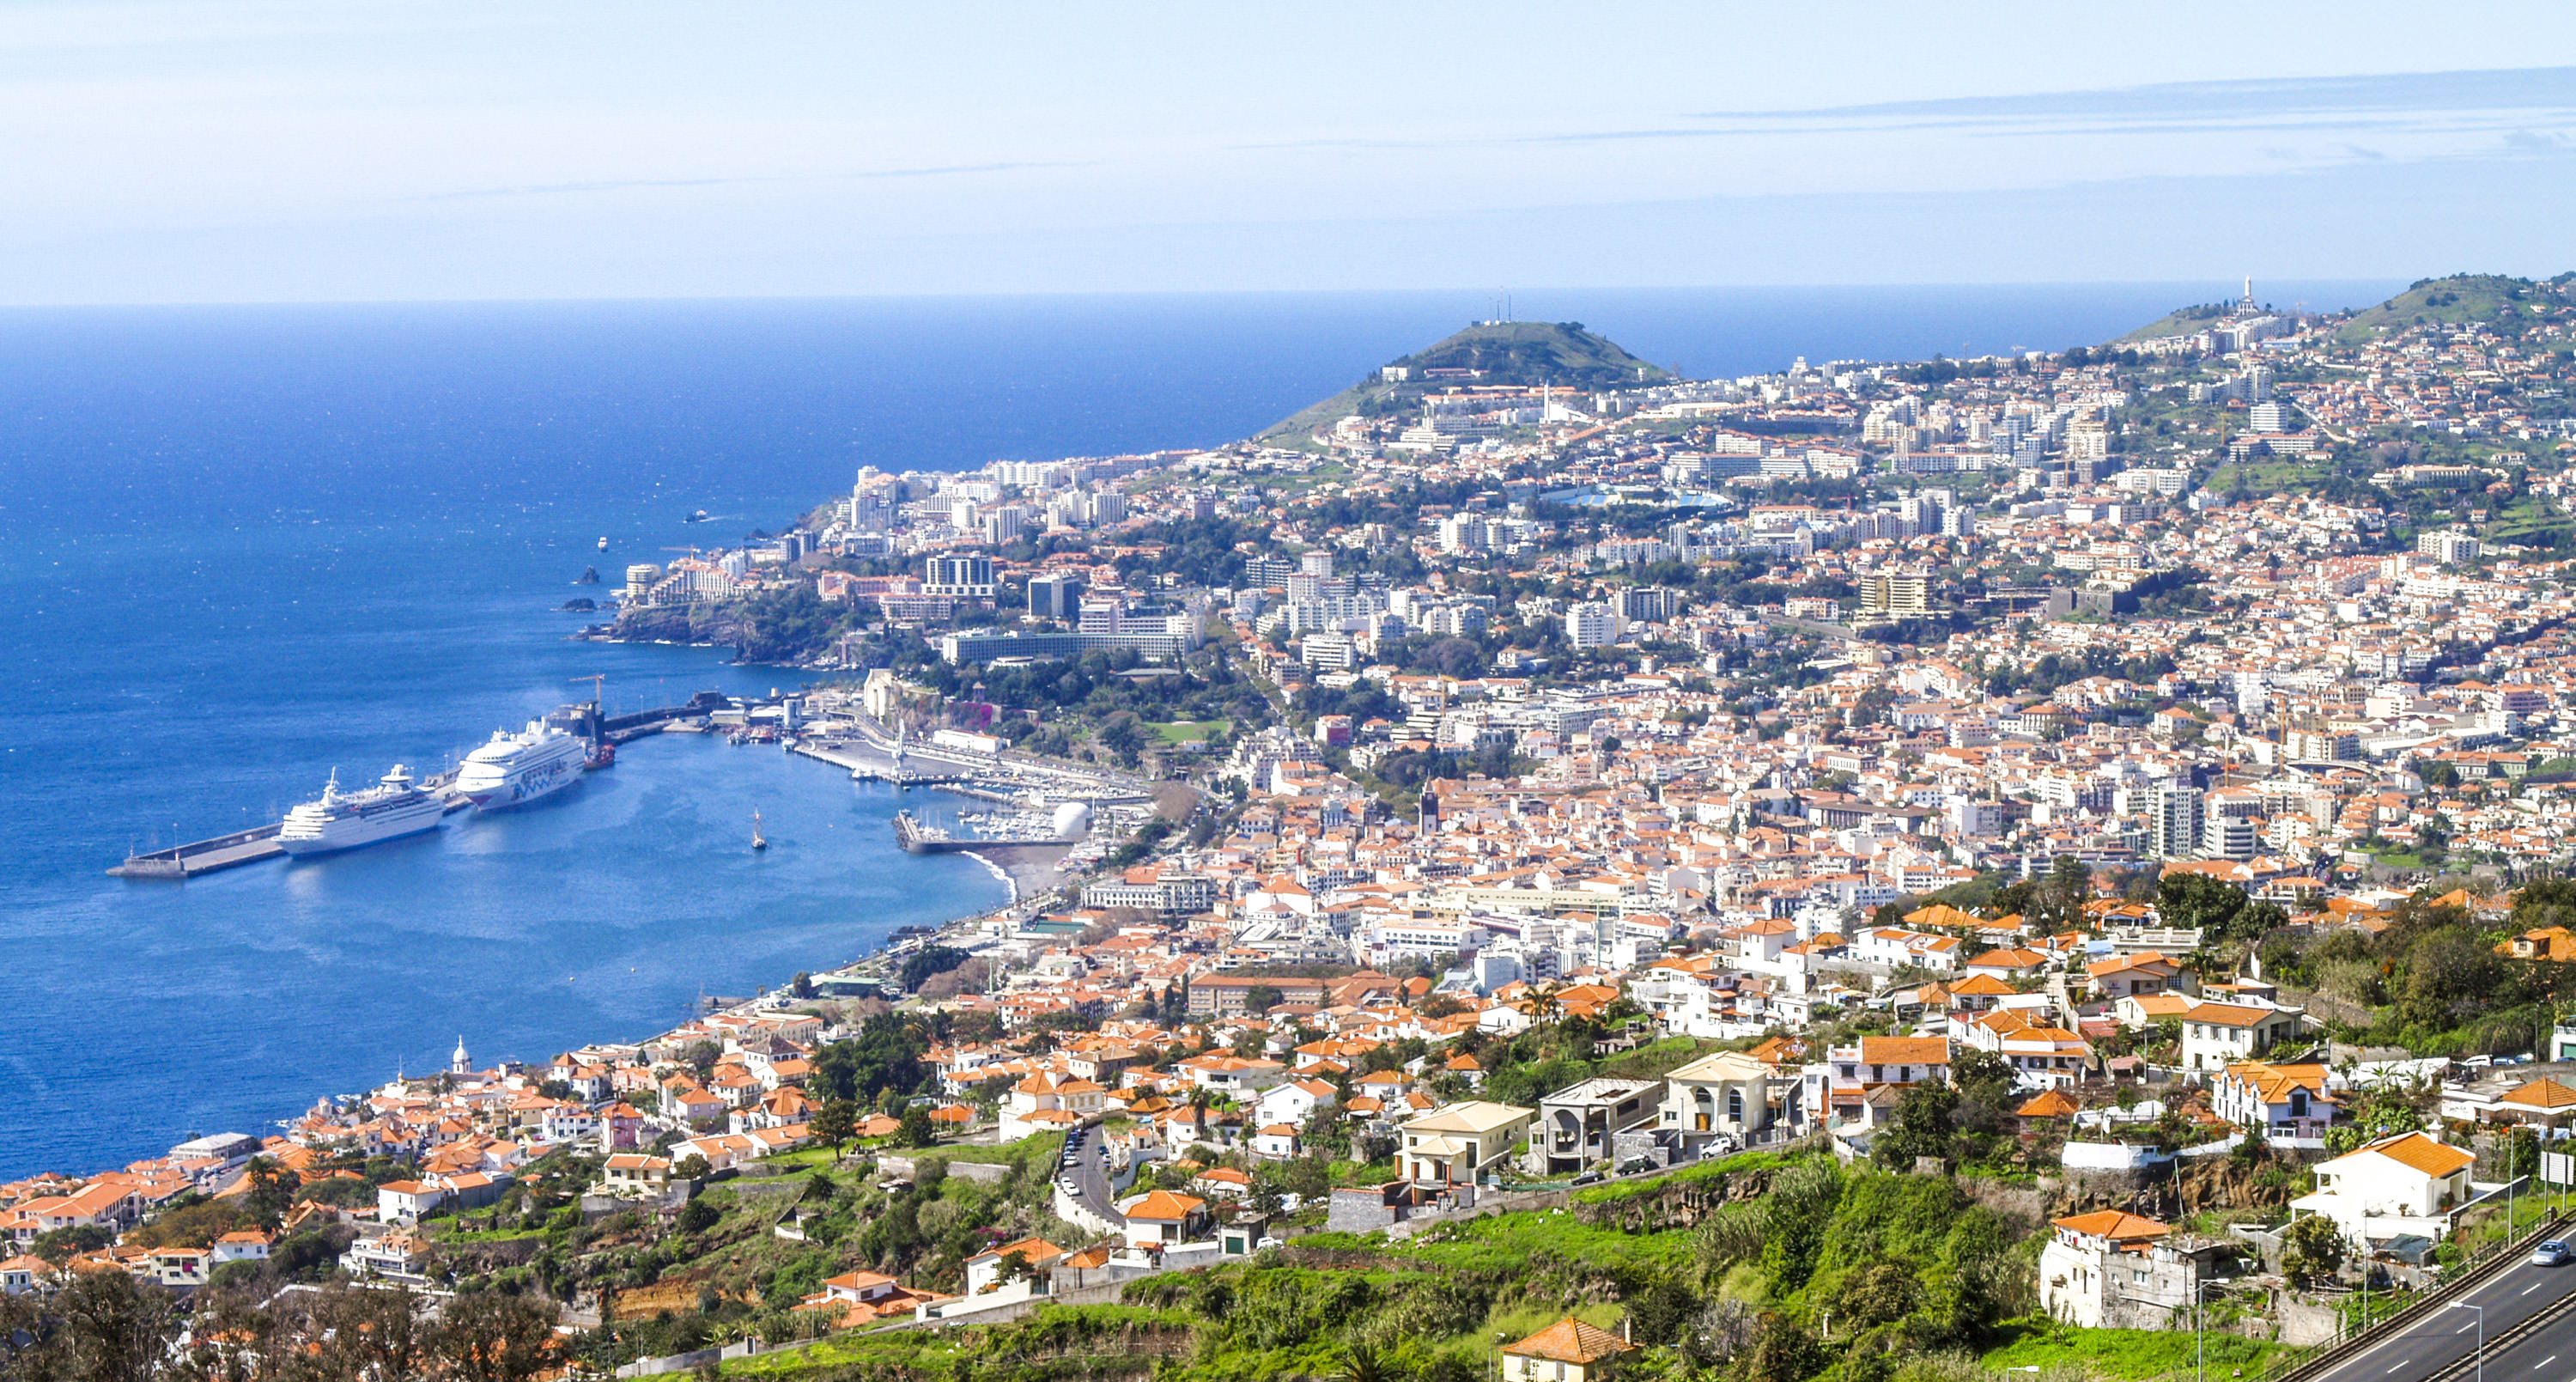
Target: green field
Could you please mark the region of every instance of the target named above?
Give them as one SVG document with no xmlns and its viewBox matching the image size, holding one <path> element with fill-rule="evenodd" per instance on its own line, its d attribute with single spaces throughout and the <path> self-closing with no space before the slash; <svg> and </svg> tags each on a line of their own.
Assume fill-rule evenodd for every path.
<svg viewBox="0 0 2576 1382">
<path fill-rule="evenodd" d="M 2193 1375 L 2195 1337 L 2189 1330 L 2161 1331 L 2102 1329 L 2085 1330 L 2039 1323 L 2013 1341 L 1984 1353 L 1981 1361 L 1992 1370 L 2038 1367 L 2052 1373 L 2082 1370 L 2090 1375 L 2140 1380 Z M 2259 1374 L 2275 1355 L 2289 1350 L 2289 1346 L 2209 1331 L 2203 1335 L 2207 1374 L 2218 1377 Z"/>
<path fill-rule="evenodd" d="M 1165 743 L 1175 745 L 1193 740 L 1207 740 L 1226 730 L 1232 722 L 1224 720 L 1149 723 L 1148 727 Z"/>
</svg>

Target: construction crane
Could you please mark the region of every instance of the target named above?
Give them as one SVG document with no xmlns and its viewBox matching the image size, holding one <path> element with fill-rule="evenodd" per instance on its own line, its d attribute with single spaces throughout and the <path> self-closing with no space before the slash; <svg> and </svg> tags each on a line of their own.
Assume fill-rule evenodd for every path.
<svg viewBox="0 0 2576 1382">
<path fill-rule="evenodd" d="M 568 679 L 572 682 L 591 681 L 594 685 L 594 696 L 592 704 L 595 708 L 602 705 L 602 693 L 604 685 L 604 674 L 594 674 L 589 676 L 578 676 Z"/>
</svg>

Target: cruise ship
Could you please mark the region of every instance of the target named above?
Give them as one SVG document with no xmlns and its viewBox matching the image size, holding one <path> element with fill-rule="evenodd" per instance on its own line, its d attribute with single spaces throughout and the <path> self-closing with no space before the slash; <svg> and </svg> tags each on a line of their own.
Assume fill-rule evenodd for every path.
<svg viewBox="0 0 2576 1382">
<path fill-rule="evenodd" d="M 579 777 L 591 752 L 584 739 L 541 720 L 530 722 L 525 731 L 515 734 L 497 730 L 492 740 L 471 752 L 465 759 L 453 789 L 455 793 L 472 801 L 478 811 L 498 811 L 524 805 L 573 784 Z"/>
<path fill-rule="evenodd" d="M 276 839 L 288 855 L 299 856 L 339 851 L 430 830 L 440 825 L 446 806 L 441 798 L 417 788 L 403 766 L 398 764 L 374 786 L 342 795 L 333 772 L 320 799 L 296 805 L 286 816 Z"/>
</svg>

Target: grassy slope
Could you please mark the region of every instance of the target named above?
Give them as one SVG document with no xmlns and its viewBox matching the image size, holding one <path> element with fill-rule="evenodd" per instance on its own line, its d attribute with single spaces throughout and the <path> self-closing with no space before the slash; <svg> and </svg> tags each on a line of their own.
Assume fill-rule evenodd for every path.
<svg viewBox="0 0 2576 1382">
<path fill-rule="evenodd" d="M 2524 303 L 2562 304 L 2571 300 L 2567 276 L 2543 283 L 2497 275 L 2458 275 L 2421 281 L 2388 302 L 2358 312 L 2339 334 L 2346 344 L 2359 344 L 2392 329 L 2420 322 L 2459 323 L 2473 321 L 2493 322 L 2509 315 Z M 2206 304 L 2181 308 L 2118 338 L 2111 344 L 2132 343 L 2199 331 L 2222 316 L 2232 304 Z"/>
<path fill-rule="evenodd" d="M 1481 368 L 1488 372 L 1475 383 L 1536 385 L 1551 381 L 1575 389 L 1666 380 L 1670 374 L 1592 332 L 1559 323 L 1513 322 L 1469 327 L 1425 349 L 1391 362 L 1417 368 Z M 1381 382 L 1373 372 L 1368 378 L 1303 410 L 1255 438 L 1266 445 L 1301 446 L 1314 430 L 1359 411 L 1369 400 L 1420 394 L 1424 382 L 1418 379 L 1404 385 Z"/>
<path fill-rule="evenodd" d="M 2458 323 L 2497 321 L 2521 310 L 2524 302 L 2563 302 L 2561 294 L 2529 280 L 2495 275 L 2462 275 L 2423 281 L 2384 304 L 2358 312 L 2339 334 L 2346 343 L 2361 343 L 2393 329 L 2420 322 Z"/>
</svg>

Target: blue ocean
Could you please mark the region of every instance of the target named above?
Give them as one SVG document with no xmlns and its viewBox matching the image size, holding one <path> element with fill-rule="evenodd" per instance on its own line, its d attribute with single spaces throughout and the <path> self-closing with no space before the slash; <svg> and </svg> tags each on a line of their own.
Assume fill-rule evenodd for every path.
<svg viewBox="0 0 2576 1382">
<path fill-rule="evenodd" d="M 103 871 L 127 853 L 272 820 L 335 772 L 352 785 L 400 763 L 435 770 L 491 734 L 604 685 L 610 711 L 792 684 L 780 670 L 729 666 L 721 650 L 568 643 L 576 576 L 779 525 L 849 483 L 857 467 L 967 469 L 987 462 L 1212 444 L 1245 435 L 1497 307 L 1484 293 L 0 310 L 0 792 L 0 1177 L 112 1167 L 207 1131 L 265 1132 L 317 1099 L 443 1063 L 460 1036 L 478 1063 L 651 1034 L 681 1019 L 700 993 L 741 994 L 868 953 L 892 930 L 998 905 L 1004 886 L 973 860 L 895 852 L 892 796 L 811 761 L 700 737 L 651 738 L 542 806 L 347 855 L 261 864 L 180 884 L 112 880 Z M 1642 355 L 1695 376 L 1738 375 L 1808 360 L 1956 355 L 2101 341 L 2180 304 L 2234 295 L 2216 283 L 2047 287 L 1515 292 L 1514 316 L 1583 322 Z M 2267 286 L 2265 296 L 2319 306 L 2379 300 L 2398 284 Z M 755 810 L 775 847 L 747 850 Z"/>
</svg>

